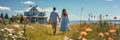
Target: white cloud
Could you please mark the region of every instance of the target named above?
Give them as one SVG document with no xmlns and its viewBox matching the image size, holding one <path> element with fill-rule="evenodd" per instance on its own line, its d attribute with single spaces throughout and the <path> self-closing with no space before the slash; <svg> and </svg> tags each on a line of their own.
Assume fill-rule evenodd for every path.
<svg viewBox="0 0 120 40">
<path fill-rule="evenodd" d="M 22 2 L 20 3 L 27 4 L 34 4 L 34 2 L 30 1 L 24 1 L 26 2 Z"/>
<path fill-rule="evenodd" d="M 46 14 L 46 15 L 48 18 L 49 20 L 50 14 L 53 10 L 53 7 L 48 7 L 42 10 L 44 10 Z M 56 10 L 56 11 L 59 15 L 60 17 L 61 15 L 61 11 L 60 10 Z"/>
<path fill-rule="evenodd" d="M 80 19 L 80 16 L 72 15 L 74 14 L 69 13 L 68 16 L 69 16 L 69 20 L 87 20 L 87 18 L 83 17 Z M 46 15 L 48 18 L 48 20 L 50 16 L 50 12 L 54 11 L 53 10 L 53 7 L 49 7 L 44 9 L 42 9 L 46 11 Z M 58 13 L 61 18 L 61 12 L 62 10 L 57 9 L 56 12 L 58 12 Z"/>
<path fill-rule="evenodd" d="M 88 20 L 88 18 L 83 16 L 79 16 L 71 14 L 68 14 L 69 18 L 69 20 L 74 20 L 72 21 L 79 20 Z"/>
<path fill-rule="evenodd" d="M 15 10 L 17 11 L 13 11 L 19 13 L 23 13 L 23 10 Z"/>
<path fill-rule="evenodd" d="M 112 0 L 104 0 L 107 1 L 114 1 Z"/>
<path fill-rule="evenodd" d="M 53 7 L 49 7 L 42 10 L 46 11 L 44 12 L 49 12 L 49 13 L 53 11 Z M 56 12 L 60 13 L 61 11 L 60 10 L 56 10 Z"/>
<path fill-rule="evenodd" d="M 50 7 L 43 9 L 47 12 L 52 12 L 53 11 L 53 7 Z"/>
<path fill-rule="evenodd" d="M 11 11 L 9 7 L 0 6 L 0 10 L 4 10 Z"/>
</svg>

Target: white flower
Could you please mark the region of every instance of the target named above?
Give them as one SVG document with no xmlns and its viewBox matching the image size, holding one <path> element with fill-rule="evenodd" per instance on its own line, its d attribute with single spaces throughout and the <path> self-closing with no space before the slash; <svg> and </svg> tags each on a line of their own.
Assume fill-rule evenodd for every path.
<svg viewBox="0 0 120 40">
<path fill-rule="evenodd" d="M 10 33 L 14 33 L 12 32 L 13 28 L 12 30 L 10 29 L 6 30 Z"/>
<path fill-rule="evenodd" d="M 19 26 L 20 25 L 17 24 L 13 25 L 14 27 L 19 28 Z"/>
<path fill-rule="evenodd" d="M 81 36 L 77 38 L 79 39 L 83 38 L 81 37 Z"/>
<path fill-rule="evenodd" d="M 68 40 L 72 40 L 74 39 L 70 39 Z"/>
<path fill-rule="evenodd" d="M 6 30 L 2 29 L 0 31 L 3 32 Z"/>
<path fill-rule="evenodd" d="M 19 36 L 23 36 L 24 31 L 19 31 L 18 34 Z"/>
<path fill-rule="evenodd" d="M 21 37 L 24 39 L 25 39 L 25 37 Z"/>
<path fill-rule="evenodd" d="M 25 32 L 23 31 L 19 31 L 23 34 Z"/>
<path fill-rule="evenodd" d="M 33 26 L 27 25 L 25 26 L 33 29 Z"/>
<path fill-rule="evenodd" d="M 5 28 L 3 29 L 8 30 L 10 29 L 5 27 Z"/>
<path fill-rule="evenodd" d="M 19 38 L 22 38 L 22 36 L 19 36 Z"/>
<path fill-rule="evenodd" d="M 12 34 L 7 34 L 10 36 L 12 36 Z"/>
<path fill-rule="evenodd" d="M 18 36 L 17 35 L 13 35 L 12 39 L 13 38 L 17 38 Z"/>
<path fill-rule="evenodd" d="M 67 40 L 70 39 L 66 36 L 65 35 L 64 40 Z"/>
</svg>

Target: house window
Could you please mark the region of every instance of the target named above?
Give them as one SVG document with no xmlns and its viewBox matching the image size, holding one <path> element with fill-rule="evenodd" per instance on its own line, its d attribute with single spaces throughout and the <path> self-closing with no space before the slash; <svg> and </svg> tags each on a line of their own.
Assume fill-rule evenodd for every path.
<svg viewBox="0 0 120 40">
<path fill-rule="evenodd" d="M 33 12 L 33 15 L 35 15 L 35 12 Z"/>
<path fill-rule="evenodd" d="M 35 9 L 32 10 L 35 11 Z"/>
<path fill-rule="evenodd" d="M 42 16 L 42 13 L 41 14 Z"/>
</svg>

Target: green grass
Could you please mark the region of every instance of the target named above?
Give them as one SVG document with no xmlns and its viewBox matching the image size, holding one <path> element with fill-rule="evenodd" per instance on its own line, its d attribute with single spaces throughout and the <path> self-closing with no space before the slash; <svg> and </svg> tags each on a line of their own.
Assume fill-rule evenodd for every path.
<svg viewBox="0 0 120 40">
<path fill-rule="evenodd" d="M 114 34 L 112 33 L 111 32 L 110 36 L 99 37 L 98 35 L 101 31 L 102 32 L 105 34 L 105 32 L 109 32 L 107 31 L 106 30 L 104 26 L 102 29 L 100 29 L 99 24 L 83 24 L 82 23 L 81 28 L 79 24 L 72 24 L 70 25 L 71 29 L 71 30 L 64 33 L 59 31 L 60 29 L 59 24 L 57 27 L 57 31 L 55 37 L 52 32 L 52 28 L 51 25 L 35 24 L 32 24 L 32 25 L 34 28 L 35 29 L 27 28 L 28 32 L 27 30 L 27 39 L 30 40 L 64 40 L 65 35 L 66 36 L 71 39 L 76 40 L 81 40 L 77 38 L 80 37 L 80 33 L 83 31 L 85 31 L 84 27 L 85 28 L 89 26 L 93 29 L 92 30 L 91 32 L 87 32 L 87 36 L 85 38 L 88 40 L 93 40 L 91 39 L 97 40 L 101 39 L 102 40 L 106 39 L 107 40 L 107 37 L 111 37 L 114 38 L 114 36 L 111 36 L 111 34 Z M 120 32 L 119 31 L 119 33 L 120 33 Z"/>
<path fill-rule="evenodd" d="M 60 32 L 59 33 L 59 29 L 57 29 L 57 32 L 55 36 L 52 34 L 52 27 L 51 29 L 50 25 L 37 24 L 34 24 L 33 26 L 34 28 L 33 29 L 29 28 L 27 28 L 27 39 L 30 40 L 63 40 L 64 34 Z M 57 28 L 59 28 L 58 26 Z M 47 26 L 48 26 L 48 27 L 47 28 Z"/>
</svg>

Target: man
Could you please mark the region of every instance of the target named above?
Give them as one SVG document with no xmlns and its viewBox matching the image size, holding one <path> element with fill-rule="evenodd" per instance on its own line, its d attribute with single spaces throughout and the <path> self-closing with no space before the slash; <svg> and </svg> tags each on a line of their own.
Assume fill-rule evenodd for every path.
<svg viewBox="0 0 120 40">
<path fill-rule="evenodd" d="M 57 17 L 59 20 L 60 22 L 60 20 L 59 16 L 57 12 L 55 12 L 56 8 L 54 7 L 53 6 L 53 10 L 50 15 L 50 20 L 52 25 L 53 33 L 55 36 L 56 32 L 57 21 Z"/>
</svg>

